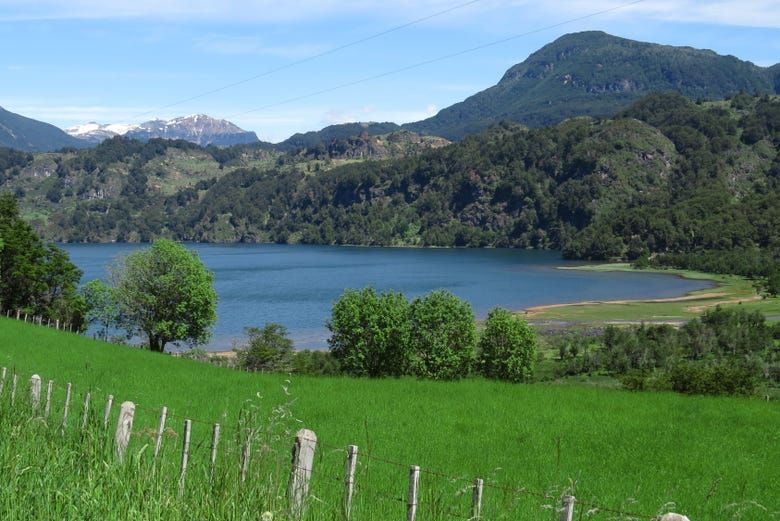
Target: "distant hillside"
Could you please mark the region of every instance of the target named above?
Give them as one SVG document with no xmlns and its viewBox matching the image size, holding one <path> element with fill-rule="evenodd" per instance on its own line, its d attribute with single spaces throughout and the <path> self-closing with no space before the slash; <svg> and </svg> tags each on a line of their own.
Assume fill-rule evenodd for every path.
<svg viewBox="0 0 780 521">
<path fill-rule="evenodd" d="M 695 103 L 676 93 L 648 95 L 612 119 L 573 118 L 554 126 L 532 129 L 506 123 L 448 146 L 403 133 L 336 140 L 330 146 L 285 153 L 248 146 L 204 149 L 182 141 L 153 140 L 145 144 L 116 137 L 92 151 L 31 157 L 9 154 L 3 188 L 24 195 L 22 206 L 29 219 L 48 238 L 59 241 L 142 241 L 160 237 L 207 242 L 262 242 L 381 245 L 557 248 L 571 258 L 636 259 L 650 254 L 711 251 L 716 259 L 722 251 L 780 257 L 780 99 L 741 94 L 726 101 Z M 403 158 L 364 161 L 399 138 L 404 147 L 417 143 L 419 154 Z"/>
<path fill-rule="evenodd" d="M 321 145 L 327 146 L 334 140 L 342 140 L 363 135 L 371 135 L 373 136 L 385 134 L 400 130 L 400 126 L 394 123 L 388 122 L 381 123 L 373 122 L 365 123 L 347 123 L 328 126 L 318 131 L 311 131 L 304 133 L 297 133 L 286 140 L 281 142 L 276 145 L 279 149 L 285 151 L 317 147 Z"/>
<path fill-rule="evenodd" d="M 478 132 L 501 120 L 507 120 L 534 127 L 557 123 L 568 117 L 580 116 L 609 117 L 649 92 L 676 91 L 692 99 L 721 99 L 740 91 L 767 93 L 780 92 L 780 67 L 763 68 L 731 56 L 721 56 L 711 51 L 639 42 L 617 37 L 601 32 L 582 32 L 563 36 L 534 53 L 521 63 L 509 69 L 498 84 L 441 111 L 431 118 L 402 126 L 410 130 L 455 139 Z"/>
<path fill-rule="evenodd" d="M 0 107 L 0 146 L 26 151 L 51 151 L 67 147 L 82 148 L 89 145 L 70 136 L 55 126 L 19 115 L 8 111 Z"/>
</svg>

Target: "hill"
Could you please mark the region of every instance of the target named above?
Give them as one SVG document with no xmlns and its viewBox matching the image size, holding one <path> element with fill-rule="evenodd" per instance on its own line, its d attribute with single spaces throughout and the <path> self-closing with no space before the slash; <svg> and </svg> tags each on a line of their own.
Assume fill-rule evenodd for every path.
<svg viewBox="0 0 780 521">
<path fill-rule="evenodd" d="M 0 107 L 0 146 L 12 148 L 24 151 L 51 151 L 68 147 L 81 148 L 89 145 L 70 136 L 55 126 L 19 115 L 8 111 Z"/>
<path fill-rule="evenodd" d="M 492 124 L 505 120 L 536 127 L 557 123 L 567 118 L 576 116 L 611 117 L 637 99 L 651 92 L 676 91 L 692 99 L 720 99 L 744 91 L 750 93 L 779 93 L 778 66 L 766 69 L 731 56 L 721 56 L 711 51 L 641 42 L 617 37 L 602 32 L 591 31 L 565 35 L 535 52 L 524 61 L 510 68 L 496 85 L 440 111 L 436 116 L 403 126 L 410 130 L 456 139 L 484 130 Z"/>
<path fill-rule="evenodd" d="M 343 490 L 344 447 L 351 443 L 360 446 L 355 518 L 383 520 L 403 513 L 403 504 L 374 497 L 394 497 L 406 490 L 410 464 L 422 466 L 420 514 L 431 520 L 452 519 L 451 511 L 467 512 L 471 495 L 463 493 L 476 476 L 485 478 L 484 515 L 494 519 L 547 519 L 552 507 L 576 480 L 576 496 L 581 502 L 654 516 L 670 503 L 693 519 L 723 519 L 723 513 L 738 509 L 740 519 L 764 519 L 767 511 L 778 511 L 777 499 L 765 492 L 778 488 L 778 452 L 774 449 L 780 416 L 776 404 L 741 398 L 683 396 L 667 393 L 636 393 L 579 385 L 509 384 L 473 379 L 449 383 L 403 379 L 379 380 L 248 373 L 114 345 L 0 318 L 0 366 L 9 368 L 0 416 L 0 430 L 6 434 L 0 461 L 15 476 L 13 486 L 0 487 L 8 519 L 28 519 L 31 512 L 76 511 L 88 518 L 112 518 L 118 509 L 157 519 L 232 518 L 238 514 L 207 515 L 205 510 L 248 506 L 243 494 L 218 495 L 215 489 L 238 479 L 239 417 L 259 432 L 246 486 L 273 480 L 283 493 L 289 473 L 291 439 L 297 428 L 314 429 L 318 442 L 312 485 L 312 518 L 338 518 Z M 118 403 L 130 399 L 138 405 L 128 454 L 138 455 L 138 481 L 116 493 L 118 480 L 100 478 L 102 472 L 115 466 L 103 464 L 99 450 L 66 462 L 57 458 L 56 447 L 78 450 L 94 446 L 79 428 L 85 391 L 91 390 L 93 426 L 87 434 L 102 433 L 102 413 L 108 393 L 114 394 L 114 412 L 108 424 L 116 425 Z M 72 382 L 71 420 L 64 436 L 56 429 L 57 443 L 37 443 L 44 426 L 24 420 L 15 430 L 8 425 L 8 384 L 14 369 L 24 383 L 33 372 L 55 381 L 51 428 L 58 429 L 66 383 Z M 183 418 L 194 418 L 186 497 L 176 499 Z M 168 429 L 158 467 L 161 481 L 149 480 L 154 435 L 161 405 L 168 406 Z M 221 478 L 212 484 L 207 477 L 212 423 L 219 421 L 223 428 L 218 461 Z M 614 514 L 593 510 L 593 520 L 610 519 Z M 436 427 L 409 419 L 435 416 Z M 97 466 L 85 468 L 84 460 L 97 459 Z M 251 495 L 257 512 L 263 498 Z M 543 492 L 540 496 L 528 496 L 525 490 Z M 39 471 L 44 455 L 46 473 Z"/>
<path fill-rule="evenodd" d="M 289 151 L 322 146 L 328 146 L 333 140 L 343 140 L 363 135 L 373 136 L 390 133 L 400 130 L 400 126 L 394 123 L 387 122 L 383 123 L 369 122 L 367 123 L 349 123 L 333 125 L 328 126 L 318 131 L 311 131 L 304 133 L 297 133 L 276 145 L 281 150 Z"/>
</svg>

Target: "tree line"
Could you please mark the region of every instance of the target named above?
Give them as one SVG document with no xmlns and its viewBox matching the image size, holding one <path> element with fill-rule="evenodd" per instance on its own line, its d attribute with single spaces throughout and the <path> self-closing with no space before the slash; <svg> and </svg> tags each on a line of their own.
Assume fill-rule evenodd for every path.
<svg viewBox="0 0 780 521">
<path fill-rule="evenodd" d="M 156 192 L 144 161 L 163 153 L 165 143 L 132 144 L 116 139 L 92 151 L 80 151 L 71 161 L 92 161 L 96 172 L 105 172 L 111 160 L 138 161 L 124 179 L 119 198 L 83 199 L 53 214 L 43 230 L 63 240 L 151 240 L 160 237 L 192 241 L 225 241 L 329 244 L 486 247 L 556 248 L 572 259 L 651 261 L 692 268 L 702 259 L 737 250 L 757 250 L 776 267 L 780 252 L 780 157 L 779 153 L 780 100 L 741 94 L 721 103 L 695 103 L 675 93 L 647 95 L 613 119 L 575 118 L 551 127 L 529 130 L 506 123 L 452 145 L 405 159 L 361 162 L 318 172 L 284 166 L 307 157 L 306 151 L 290 153 L 268 168 L 240 169 L 169 195 Z M 228 164 L 247 150 L 239 148 L 208 150 L 222 164 Z M 722 266 L 731 273 L 746 274 L 746 268 L 737 262 Z M 770 277 L 773 267 L 755 276 Z"/>
<path fill-rule="evenodd" d="M 761 385 L 778 386 L 780 382 L 780 323 L 768 323 L 760 312 L 743 310 L 739 306 L 731 308 L 714 307 L 678 328 L 666 324 L 623 327 L 609 326 L 601 333 L 594 335 L 568 332 L 553 338 L 551 343 L 558 356 L 558 376 L 605 373 L 618 377 L 626 388 L 637 390 L 647 389 L 668 390 L 690 394 L 753 394 Z"/>
</svg>

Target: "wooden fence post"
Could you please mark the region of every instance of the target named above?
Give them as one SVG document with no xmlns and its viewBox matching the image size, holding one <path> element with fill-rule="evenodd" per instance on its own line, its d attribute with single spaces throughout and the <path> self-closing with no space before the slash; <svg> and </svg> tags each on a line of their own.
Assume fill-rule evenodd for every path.
<svg viewBox="0 0 780 521">
<path fill-rule="evenodd" d="M 106 405 L 104 411 L 103 421 L 104 429 L 107 429 L 111 411 L 114 397 L 113 395 L 109 394 L 108 396 Z"/>
<path fill-rule="evenodd" d="M 288 491 L 288 495 L 290 510 L 294 518 L 300 519 L 303 515 L 312 472 L 317 440 L 316 434 L 312 431 L 307 429 L 301 429 L 296 433 L 296 437 L 292 455 L 292 467 Z"/>
<path fill-rule="evenodd" d="M 59 319 L 56 319 L 56 329 L 59 330 L 59 327 L 60 323 Z"/>
<path fill-rule="evenodd" d="M 242 450 L 240 468 L 240 481 L 242 484 L 245 482 L 251 456 L 251 441 L 252 433 L 251 429 L 247 429 L 247 437 L 243 446 Z"/>
<path fill-rule="evenodd" d="M 210 481 L 212 481 L 214 475 L 216 463 L 219 440 L 220 440 L 220 428 L 221 428 L 219 423 L 215 423 L 213 427 L 211 444 L 210 465 Z"/>
<path fill-rule="evenodd" d="M 0 372 L 0 396 L 2 396 L 4 389 L 7 371 L 7 367 L 2 367 L 2 369 Z"/>
<path fill-rule="evenodd" d="M 47 385 L 46 400 L 44 411 L 44 418 L 48 419 L 50 415 L 51 407 L 51 403 L 53 388 L 53 384 L 54 384 L 53 380 L 49 380 Z"/>
<path fill-rule="evenodd" d="M 477 478 L 474 483 L 473 489 L 472 500 L 472 514 L 470 520 L 477 521 L 481 520 L 481 514 L 483 491 L 484 482 L 483 479 Z"/>
<path fill-rule="evenodd" d="M 409 487 L 407 505 L 407 521 L 415 521 L 417 508 L 420 471 L 420 466 L 410 466 L 409 483 Z"/>
<path fill-rule="evenodd" d="M 51 327 L 51 319 L 50 317 L 47 321 L 47 327 Z"/>
<path fill-rule="evenodd" d="M 33 374 L 30 379 L 30 403 L 33 415 L 37 414 L 38 409 L 40 404 L 41 384 L 41 378 L 38 374 Z"/>
<path fill-rule="evenodd" d="M 11 406 L 13 406 L 15 402 L 15 397 L 18 377 L 16 373 L 14 372 L 12 379 L 11 391 L 10 400 Z"/>
<path fill-rule="evenodd" d="M 20 318 L 20 310 L 17 309 L 16 316 L 16 320 L 19 320 Z"/>
<path fill-rule="evenodd" d="M 134 418 L 135 406 L 133 402 L 127 401 L 122 403 L 120 410 L 115 437 L 115 447 L 117 458 L 121 463 L 123 461 L 129 442 Z"/>
<path fill-rule="evenodd" d="M 24 316 L 24 322 L 27 323 L 28 317 L 28 315 L 25 311 Z"/>
<path fill-rule="evenodd" d="M 562 507 L 561 512 L 560 521 L 573 521 L 574 512 L 575 506 L 575 497 L 570 495 L 565 495 L 562 499 Z"/>
<path fill-rule="evenodd" d="M 81 431 L 85 430 L 87 426 L 90 406 L 91 397 L 91 393 L 87 392 L 85 396 L 81 426 Z"/>
<path fill-rule="evenodd" d="M 349 521 L 351 514 L 354 491 L 355 477 L 358 454 L 358 447 L 354 445 L 349 445 L 347 449 L 347 455 L 345 477 L 344 515 L 346 520 Z"/>
<path fill-rule="evenodd" d="M 183 496 L 185 488 L 185 478 L 188 464 L 191 432 L 191 420 L 186 418 L 184 425 L 183 442 L 181 463 L 178 494 L 180 498 Z"/>
<path fill-rule="evenodd" d="M 163 406 L 161 409 L 157 432 L 156 433 L 156 437 L 154 455 L 154 459 L 156 460 L 158 456 L 161 449 L 163 435 L 165 427 L 167 415 L 167 407 Z"/>
<path fill-rule="evenodd" d="M 71 400 L 72 384 L 68 383 L 66 386 L 66 395 L 63 410 L 62 427 L 63 431 L 66 428 L 68 419 L 70 402 Z"/>
</svg>

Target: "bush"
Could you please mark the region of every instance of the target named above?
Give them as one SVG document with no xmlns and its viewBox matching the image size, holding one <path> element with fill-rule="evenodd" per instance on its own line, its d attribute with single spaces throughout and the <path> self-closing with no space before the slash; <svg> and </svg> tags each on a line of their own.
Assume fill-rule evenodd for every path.
<svg viewBox="0 0 780 521">
<path fill-rule="evenodd" d="M 366 288 L 360 291 L 346 290 L 333 306 L 331 319 L 327 325 L 332 334 L 328 341 L 333 357 L 338 360 L 342 369 L 351 375 L 376 377 L 389 376 L 401 376 L 407 371 L 409 356 L 409 305 L 402 293 L 386 292 L 379 294 L 372 288 Z"/>
<path fill-rule="evenodd" d="M 476 331 L 473 312 L 470 305 L 449 292 L 441 290 L 435 291 L 413 301 L 410 307 L 410 342 L 412 349 L 410 364 L 412 373 L 419 377 L 443 380 L 459 379 L 468 375 L 472 367 L 475 357 Z"/>
<path fill-rule="evenodd" d="M 669 380 L 673 391 L 686 394 L 735 395 L 748 395 L 754 393 L 761 373 L 756 365 L 749 362 L 735 363 L 735 361 L 725 362 L 721 361 L 710 365 L 695 364 L 688 362 L 680 362 L 669 370 Z"/>
<path fill-rule="evenodd" d="M 253 327 L 246 329 L 249 339 L 248 344 L 243 348 L 237 350 L 238 367 L 251 371 L 278 372 L 288 372 L 292 370 L 293 343 L 287 336 L 287 329 L 282 325 L 275 323 L 270 323 L 261 329 Z"/>
<path fill-rule="evenodd" d="M 535 334 L 528 324 L 505 309 L 495 308 L 489 313 L 485 325 L 485 329 L 479 342 L 480 358 L 480 369 L 485 377 L 517 382 L 531 380 L 536 356 L 537 342 Z"/>
<path fill-rule="evenodd" d="M 641 391 L 646 389 L 647 385 L 647 375 L 640 371 L 631 371 L 619 377 L 622 388 L 632 391 Z"/>
<path fill-rule="evenodd" d="M 293 359 L 293 372 L 297 374 L 302 374 L 316 376 L 334 376 L 342 373 L 338 360 L 328 351 L 314 350 L 302 350 L 294 352 Z"/>
</svg>

